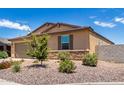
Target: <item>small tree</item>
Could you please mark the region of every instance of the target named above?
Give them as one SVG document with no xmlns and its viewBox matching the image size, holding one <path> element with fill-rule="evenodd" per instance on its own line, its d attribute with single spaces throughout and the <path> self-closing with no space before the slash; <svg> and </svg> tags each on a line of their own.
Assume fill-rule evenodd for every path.
<svg viewBox="0 0 124 93">
<path fill-rule="evenodd" d="M 27 56 L 28 55 L 39 60 L 41 63 L 42 66 L 42 62 L 47 58 L 48 52 L 48 44 L 47 46 L 48 40 L 48 35 L 44 34 L 45 35 L 39 36 L 32 35 L 32 38 L 31 39 L 33 40 L 29 41 L 28 40 L 29 48 L 27 52 Z"/>
</svg>

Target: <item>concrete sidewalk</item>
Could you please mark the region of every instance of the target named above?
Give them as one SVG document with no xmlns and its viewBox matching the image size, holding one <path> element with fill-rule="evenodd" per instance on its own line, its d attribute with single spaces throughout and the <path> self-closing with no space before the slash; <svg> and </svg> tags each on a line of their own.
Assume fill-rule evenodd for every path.
<svg viewBox="0 0 124 93">
<path fill-rule="evenodd" d="M 1 79 L 0 80 L 0 85 L 22 85 L 14 82 L 13 82 Z"/>
<path fill-rule="evenodd" d="M 124 85 L 124 82 L 88 82 L 86 83 L 70 83 L 73 85 Z M 68 84 L 67 83 L 67 85 L 68 85 Z"/>
</svg>

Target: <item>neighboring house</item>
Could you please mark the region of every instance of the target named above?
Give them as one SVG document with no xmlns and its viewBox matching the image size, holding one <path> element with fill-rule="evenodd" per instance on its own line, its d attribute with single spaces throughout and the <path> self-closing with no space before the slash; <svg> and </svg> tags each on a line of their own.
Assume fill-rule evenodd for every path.
<svg viewBox="0 0 124 93">
<path fill-rule="evenodd" d="M 11 42 L 6 39 L 0 38 L 0 51 L 6 51 L 9 55 L 10 57 L 11 53 Z"/>
<path fill-rule="evenodd" d="M 28 48 L 28 47 L 25 42 L 24 38 L 26 38 L 30 37 L 31 34 L 40 35 L 44 34 L 42 33 L 48 33 L 46 34 L 50 35 L 50 39 L 48 41 L 48 46 L 51 50 L 48 57 L 51 58 L 57 58 L 57 56 L 58 52 L 63 51 L 69 51 L 71 54 L 71 58 L 74 59 L 81 59 L 83 53 L 84 55 L 87 52 L 91 52 L 91 53 L 95 52 L 95 47 L 98 45 L 109 45 L 114 44 L 114 43 L 103 36 L 97 33 L 90 27 L 83 27 L 69 24 L 61 23 L 46 23 L 44 24 L 35 30 L 31 33 L 26 36 L 22 37 L 14 38 L 9 40 L 12 42 L 11 50 L 13 51 L 11 53 L 12 57 L 21 58 L 28 58 L 27 54 L 26 56 L 26 51 Z"/>
</svg>

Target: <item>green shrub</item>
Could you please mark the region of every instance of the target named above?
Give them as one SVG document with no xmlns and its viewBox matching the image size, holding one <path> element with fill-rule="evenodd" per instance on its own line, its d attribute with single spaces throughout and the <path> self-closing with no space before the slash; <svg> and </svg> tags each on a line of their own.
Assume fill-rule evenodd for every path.
<svg viewBox="0 0 124 93">
<path fill-rule="evenodd" d="M 12 66 L 12 71 L 15 72 L 20 72 L 21 67 L 20 64 L 21 63 L 14 63 Z"/>
<path fill-rule="evenodd" d="M 70 53 L 68 52 L 59 52 L 58 57 L 61 61 L 69 60 L 70 58 Z"/>
<path fill-rule="evenodd" d="M 7 61 L 5 62 L 0 63 L 0 69 L 6 69 L 11 67 L 11 63 Z"/>
<path fill-rule="evenodd" d="M 11 65 L 20 64 L 22 64 L 22 61 L 11 61 L 11 63 L 10 61 Z"/>
<path fill-rule="evenodd" d="M 0 59 L 4 59 L 8 57 L 8 53 L 4 51 L 0 51 Z"/>
<path fill-rule="evenodd" d="M 90 55 L 89 53 L 85 55 L 83 59 L 83 64 L 85 65 L 92 66 L 96 66 L 97 64 L 97 57 L 95 53 L 91 54 Z"/>
<path fill-rule="evenodd" d="M 76 68 L 75 64 L 71 61 L 69 60 L 64 60 L 66 61 L 61 61 L 59 64 L 59 72 L 68 73 L 72 73 Z"/>
</svg>

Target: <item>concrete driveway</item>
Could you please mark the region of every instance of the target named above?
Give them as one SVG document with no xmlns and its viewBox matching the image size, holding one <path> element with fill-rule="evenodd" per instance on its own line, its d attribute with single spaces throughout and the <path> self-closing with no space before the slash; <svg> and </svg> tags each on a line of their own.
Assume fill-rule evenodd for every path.
<svg viewBox="0 0 124 93">
<path fill-rule="evenodd" d="M 9 81 L 8 81 L 1 79 L 0 80 L 0 85 L 22 85 L 17 83 Z"/>
</svg>

